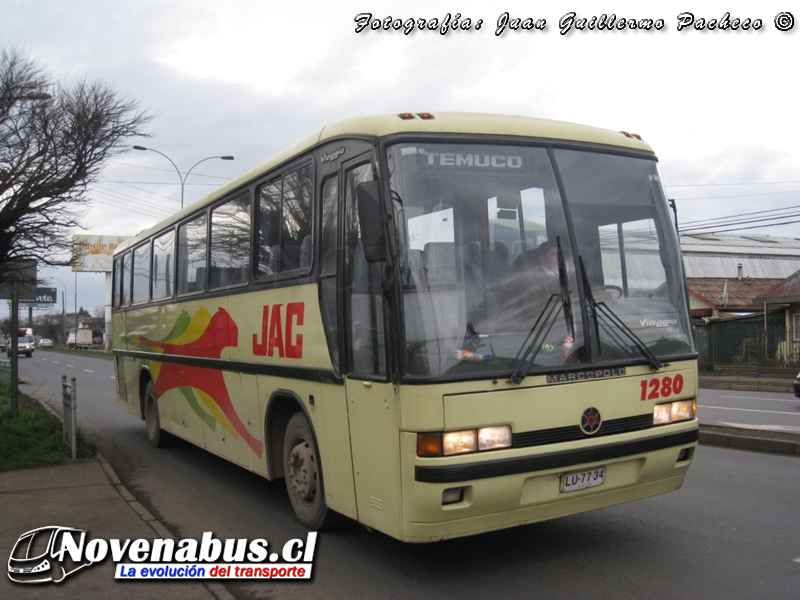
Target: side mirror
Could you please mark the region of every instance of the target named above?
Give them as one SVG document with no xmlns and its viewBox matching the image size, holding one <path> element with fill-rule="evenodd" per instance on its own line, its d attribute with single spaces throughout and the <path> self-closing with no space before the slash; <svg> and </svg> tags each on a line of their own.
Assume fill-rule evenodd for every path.
<svg viewBox="0 0 800 600">
<path fill-rule="evenodd" d="M 390 240 L 391 234 L 391 213 L 386 210 L 383 204 L 381 193 L 381 183 L 377 181 L 361 182 L 357 187 L 357 195 L 358 209 L 361 231 L 361 238 L 366 260 L 373 263 L 388 260 L 391 246 Z"/>
</svg>

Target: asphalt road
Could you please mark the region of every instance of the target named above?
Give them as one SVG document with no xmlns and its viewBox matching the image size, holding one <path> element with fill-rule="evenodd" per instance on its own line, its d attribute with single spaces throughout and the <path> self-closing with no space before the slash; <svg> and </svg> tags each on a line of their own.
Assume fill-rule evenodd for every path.
<svg viewBox="0 0 800 600">
<path fill-rule="evenodd" d="M 232 584 L 226 588 L 241 600 L 276 598 L 485 598 L 692 599 L 723 598 L 727 600 L 761 598 L 796 600 L 800 595 L 800 524 L 797 505 L 800 497 L 800 462 L 797 458 L 701 446 L 683 488 L 677 492 L 609 509 L 483 535 L 427 545 L 406 545 L 354 524 L 338 532 L 320 534 L 312 583 Z M 294 519 L 282 482 L 269 482 L 185 443 L 161 451 L 147 445 L 144 424 L 115 404 L 112 362 L 89 357 L 37 351 L 33 358 L 19 361 L 25 391 L 58 405 L 61 373 L 78 377 L 78 424 L 113 466 L 126 486 L 178 537 L 200 538 L 204 531 L 213 531 L 218 538 L 267 538 L 272 546 L 306 534 Z M 711 406 L 719 401 L 703 392 L 701 406 Z"/>
<path fill-rule="evenodd" d="M 698 404 L 699 421 L 704 425 L 731 426 L 736 427 L 800 433 L 800 398 L 796 398 L 793 394 L 774 392 L 750 392 L 713 389 L 700 389 Z"/>
</svg>

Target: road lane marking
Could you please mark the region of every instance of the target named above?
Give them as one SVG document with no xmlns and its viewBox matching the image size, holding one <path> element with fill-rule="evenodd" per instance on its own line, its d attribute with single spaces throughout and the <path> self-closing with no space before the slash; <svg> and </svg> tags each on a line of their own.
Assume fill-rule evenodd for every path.
<svg viewBox="0 0 800 600">
<path fill-rule="evenodd" d="M 87 369 L 84 369 L 84 372 L 91 373 L 95 373 L 95 371 Z"/>
<path fill-rule="evenodd" d="M 786 415 L 795 416 L 800 416 L 800 412 L 792 412 L 772 411 L 740 408 L 724 407 L 704 405 L 698 405 L 698 410 L 707 409 L 724 410 L 735 411 L 750 412 L 770 414 Z"/>
<path fill-rule="evenodd" d="M 800 427 L 784 426 L 776 425 L 772 426 L 764 425 L 756 425 L 735 423 L 723 422 L 718 422 L 719 425 L 751 430 L 763 431 L 785 432 L 794 433 L 800 431 Z"/>
<path fill-rule="evenodd" d="M 720 396 L 720 398 L 735 399 L 757 400 L 761 401 L 784 402 L 789 402 L 793 403 L 800 402 L 800 399 L 797 398 L 793 399 L 787 399 L 768 397 L 770 396 L 761 397 L 735 396 Z"/>
</svg>

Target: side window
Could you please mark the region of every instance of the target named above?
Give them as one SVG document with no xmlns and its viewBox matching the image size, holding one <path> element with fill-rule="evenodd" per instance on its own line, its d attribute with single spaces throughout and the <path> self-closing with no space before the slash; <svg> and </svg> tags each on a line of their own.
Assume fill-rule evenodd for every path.
<svg viewBox="0 0 800 600">
<path fill-rule="evenodd" d="M 133 252 L 126 252 L 123 256 L 121 296 L 122 301 L 121 306 L 130 306 L 132 297 L 131 292 L 132 253 Z"/>
<path fill-rule="evenodd" d="M 118 256 L 114 258 L 113 265 L 114 272 L 113 297 L 113 307 L 118 308 L 122 306 L 123 278 L 123 263 L 122 256 Z"/>
<path fill-rule="evenodd" d="M 178 262 L 177 269 L 178 279 L 177 288 L 178 294 L 187 294 L 205 290 L 207 247 L 207 216 L 204 214 L 178 227 Z"/>
<path fill-rule="evenodd" d="M 259 276 L 268 276 L 279 273 L 281 204 L 282 190 L 282 181 L 278 181 L 262 186 L 258 192 L 259 204 L 258 233 L 259 237 L 258 270 Z"/>
<path fill-rule="evenodd" d="M 313 173 L 310 165 L 306 165 L 276 180 L 260 187 L 258 191 L 258 276 L 266 277 L 289 272 L 295 272 L 299 275 L 307 273 L 310 268 L 313 255 L 312 220 L 312 182 Z"/>
<path fill-rule="evenodd" d="M 281 242 L 282 256 L 282 270 L 293 270 L 297 269 L 307 272 L 311 265 L 311 259 L 313 254 L 312 239 L 312 170 L 309 164 L 285 176 L 283 186 L 283 202 Z"/>
<path fill-rule="evenodd" d="M 339 176 L 334 176 L 326 179 L 322 186 L 322 216 L 320 282 L 322 311 L 323 322 L 329 351 L 335 370 L 339 372 L 340 359 L 339 354 L 339 330 L 338 326 L 339 302 L 338 288 L 336 284 L 338 239 L 338 190 Z"/>
<path fill-rule="evenodd" d="M 132 300 L 134 304 L 146 302 L 149 300 L 150 286 L 150 241 L 136 248 L 133 254 L 133 296 Z"/>
<path fill-rule="evenodd" d="M 211 221 L 211 235 L 209 287 L 213 289 L 244 284 L 249 281 L 251 215 L 248 194 L 244 194 L 212 210 Z"/>
<path fill-rule="evenodd" d="M 152 300 L 167 298 L 172 296 L 172 281 L 174 270 L 173 262 L 174 258 L 174 230 L 171 230 L 166 233 L 156 238 L 153 243 L 152 278 Z"/>
<path fill-rule="evenodd" d="M 349 336 L 348 345 L 351 373 L 357 376 L 373 377 L 386 375 L 386 340 L 384 308 L 382 290 L 382 263 L 367 263 L 361 239 L 361 228 L 358 215 L 356 193 L 357 184 L 373 179 L 371 164 L 365 163 L 347 171 L 345 182 L 346 192 L 345 237 L 345 271 L 343 275 L 344 285 L 348 292 L 347 316 L 349 325 Z"/>
</svg>

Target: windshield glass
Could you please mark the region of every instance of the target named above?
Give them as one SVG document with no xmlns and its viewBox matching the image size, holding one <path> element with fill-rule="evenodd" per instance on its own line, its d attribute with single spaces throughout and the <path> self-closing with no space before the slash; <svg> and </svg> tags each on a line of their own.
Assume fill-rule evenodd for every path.
<svg viewBox="0 0 800 600">
<path fill-rule="evenodd" d="M 599 335 L 593 341 L 593 353 L 596 363 L 636 355 L 632 341 L 620 333 L 606 316 L 609 311 L 653 354 L 662 358 L 694 351 L 686 305 L 683 268 L 678 239 L 663 192 L 655 161 L 612 155 L 571 150 L 555 150 L 555 157 L 567 197 L 580 255 L 585 265 L 586 281 L 596 300 L 605 304 L 598 318 Z"/>
<path fill-rule="evenodd" d="M 683 282 L 677 243 L 655 169 L 655 161 L 576 151 L 554 151 L 558 172 L 547 148 L 504 145 L 405 143 L 388 148 L 390 184 L 398 228 L 406 374 L 413 377 L 463 376 L 507 376 L 525 362 L 522 374 L 643 356 L 636 343 L 618 333 L 619 326 L 610 327 L 585 298 L 603 303 L 660 355 L 686 352 L 691 349 L 683 305 Z M 570 214 L 578 240 L 570 239 L 566 214 Z M 566 199 L 560 194 L 556 171 L 561 177 Z M 586 276 L 581 275 L 580 264 L 586 265 Z"/>
</svg>

